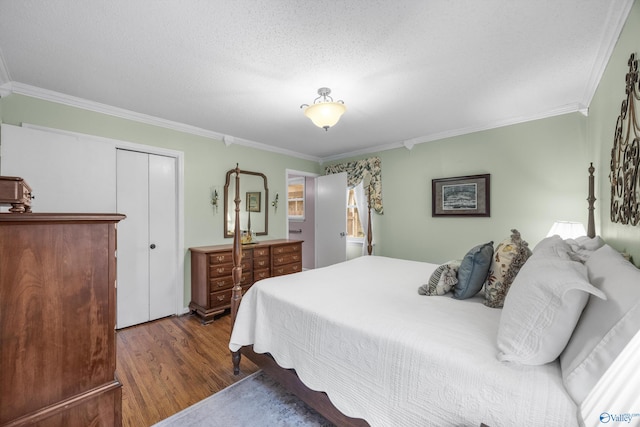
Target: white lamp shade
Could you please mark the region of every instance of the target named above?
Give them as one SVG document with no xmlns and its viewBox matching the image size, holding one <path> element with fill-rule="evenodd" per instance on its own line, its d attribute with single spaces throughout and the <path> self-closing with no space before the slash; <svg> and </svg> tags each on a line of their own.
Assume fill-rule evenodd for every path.
<svg viewBox="0 0 640 427">
<path fill-rule="evenodd" d="M 346 106 L 344 104 L 337 102 L 322 102 L 311 105 L 305 109 L 304 114 L 317 126 L 326 129 L 335 125 L 346 110 Z"/>
<path fill-rule="evenodd" d="M 586 236 L 587 233 L 583 224 L 578 222 L 562 221 L 556 221 L 551 228 L 547 236 L 548 237 L 555 235 L 559 235 L 562 239 L 571 239 L 582 236 Z"/>
</svg>

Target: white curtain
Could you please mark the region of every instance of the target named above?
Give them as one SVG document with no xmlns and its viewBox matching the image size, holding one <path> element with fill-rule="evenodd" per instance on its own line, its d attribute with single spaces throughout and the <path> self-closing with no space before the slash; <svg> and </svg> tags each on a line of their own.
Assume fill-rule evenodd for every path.
<svg viewBox="0 0 640 427">
<path fill-rule="evenodd" d="M 367 196 L 366 192 L 364 188 L 363 181 L 360 181 L 354 188 L 354 193 L 358 210 L 359 219 L 364 233 L 364 238 L 362 246 L 362 255 L 368 255 L 367 248 L 367 233 L 368 209 Z M 375 235 L 372 227 L 372 236 Z M 373 238 L 372 243 L 373 245 Z"/>
</svg>

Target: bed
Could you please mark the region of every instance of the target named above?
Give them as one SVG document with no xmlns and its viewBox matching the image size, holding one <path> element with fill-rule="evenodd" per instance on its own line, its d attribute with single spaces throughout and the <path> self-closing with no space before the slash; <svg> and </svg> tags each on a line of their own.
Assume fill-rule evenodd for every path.
<svg viewBox="0 0 640 427">
<path fill-rule="evenodd" d="M 445 295 L 424 297 L 415 292 L 441 265 L 376 256 L 366 256 L 320 269 L 259 281 L 243 296 L 235 287 L 232 300 L 233 329 L 229 345 L 236 374 L 242 353 L 337 425 L 407 426 L 512 425 L 578 426 L 580 422 L 579 405 L 640 326 L 640 286 L 628 286 L 623 291 L 611 290 L 619 282 L 640 284 L 640 271 L 627 262 L 595 237 L 578 241 L 564 241 L 555 235 L 537 245 L 514 279 L 503 309 L 488 308 L 482 291 L 462 300 Z M 625 301 L 623 312 L 610 314 L 605 303 L 607 297 Z M 589 232 L 593 237 L 593 168 L 590 168 Z M 555 297 L 527 292 L 547 286 Z M 544 313 L 528 311 L 536 299 Z M 522 333 L 540 318 L 544 320 L 537 329 Z M 235 254 L 240 261 L 241 244 L 234 242 Z M 608 266 L 616 263 L 615 273 L 609 279 Z M 603 341 L 610 350 L 603 355 Z M 600 288 L 590 284 L 599 280 Z"/>
</svg>

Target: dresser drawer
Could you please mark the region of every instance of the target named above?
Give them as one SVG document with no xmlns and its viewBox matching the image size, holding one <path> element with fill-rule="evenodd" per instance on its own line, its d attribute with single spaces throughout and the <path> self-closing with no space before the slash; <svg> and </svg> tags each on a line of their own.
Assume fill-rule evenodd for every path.
<svg viewBox="0 0 640 427">
<path fill-rule="evenodd" d="M 233 262 L 232 255 L 231 251 L 227 252 L 223 252 L 211 254 L 209 256 L 209 265 L 232 264 Z"/>
<path fill-rule="evenodd" d="M 210 280 L 210 291 L 213 292 L 222 290 L 227 289 L 231 289 L 233 286 L 233 281 L 232 276 L 226 276 L 214 278 Z M 250 271 L 246 271 L 248 272 L 243 272 L 241 280 L 241 285 L 249 285 L 252 281 L 252 275 Z"/>
<path fill-rule="evenodd" d="M 302 271 L 302 263 L 300 262 L 295 262 L 297 263 L 288 264 L 277 267 L 274 267 L 273 272 L 272 272 L 274 277 L 298 272 Z"/>
<path fill-rule="evenodd" d="M 271 277 L 269 268 L 266 269 L 256 270 L 254 272 L 254 282 L 256 282 L 263 279 Z"/>
<path fill-rule="evenodd" d="M 268 247 L 264 248 L 257 248 L 253 249 L 253 257 L 254 259 L 260 257 L 269 257 L 270 251 Z"/>
<path fill-rule="evenodd" d="M 229 307 L 232 295 L 232 289 L 216 292 L 212 292 L 210 295 L 210 307 L 213 309 L 220 308 L 224 308 Z M 244 295 L 251 285 L 242 286 L 242 295 Z"/>
<path fill-rule="evenodd" d="M 232 251 L 226 251 L 222 252 L 214 253 L 209 255 L 209 261 L 210 265 L 233 264 Z M 242 252 L 242 261 L 248 260 L 252 259 L 252 251 L 248 250 Z"/>
<path fill-rule="evenodd" d="M 226 306 L 230 304 L 232 292 L 231 289 L 217 292 L 212 292 L 210 295 L 210 308 L 216 308 Z"/>
<path fill-rule="evenodd" d="M 232 264 L 222 264 L 220 265 L 211 265 L 209 270 L 211 278 L 216 278 L 230 275 L 232 274 L 233 266 Z M 243 260 L 241 264 L 243 271 L 251 271 L 252 269 L 251 260 Z"/>
<path fill-rule="evenodd" d="M 297 244 L 292 244 L 279 246 L 275 246 L 272 248 L 274 256 L 289 253 L 296 252 L 301 253 L 301 244 L 299 243 L 295 243 Z"/>
<path fill-rule="evenodd" d="M 261 269 L 268 268 L 270 265 L 270 261 L 269 257 L 261 257 L 257 258 L 253 258 L 253 268 L 256 269 Z"/>
<path fill-rule="evenodd" d="M 301 254 L 299 253 L 283 253 L 285 254 L 278 255 L 274 255 L 273 260 L 273 264 L 275 266 L 273 267 L 296 262 L 301 262 Z"/>
</svg>

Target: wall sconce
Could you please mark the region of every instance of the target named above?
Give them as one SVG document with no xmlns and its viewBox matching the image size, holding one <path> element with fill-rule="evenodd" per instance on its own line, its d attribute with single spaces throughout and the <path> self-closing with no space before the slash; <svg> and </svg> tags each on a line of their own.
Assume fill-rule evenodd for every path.
<svg viewBox="0 0 640 427">
<path fill-rule="evenodd" d="M 275 196 L 275 197 L 271 204 L 277 212 L 279 196 L 277 192 Z"/>
<path fill-rule="evenodd" d="M 217 212 L 219 197 L 218 192 L 216 188 L 214 188 L 212 194 L 211 199 L 211 203 L 216 209 Z"/>
<path fill-rule="evenodd" d="M 324 87 L 318 89 L 318 95 L 321 95 L 315 99 L 312 105 L 302 104 L 299 108 L 305 108 L 304 113 L 315 125 L 328 131 L 329 128 L 335 125 L 346 110 L 343 100 L 334 101 L 330 95 L 332 89 Z"/>
</svg>

